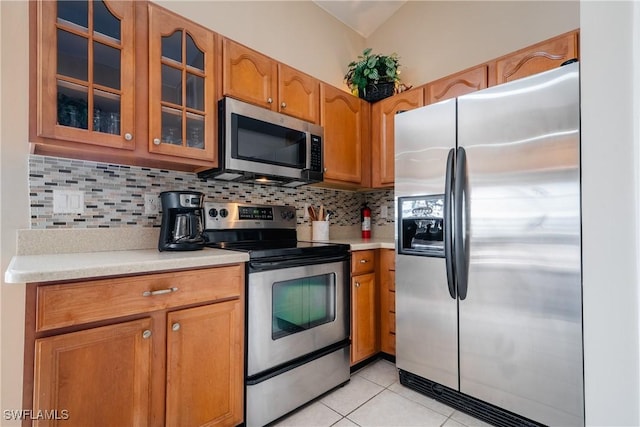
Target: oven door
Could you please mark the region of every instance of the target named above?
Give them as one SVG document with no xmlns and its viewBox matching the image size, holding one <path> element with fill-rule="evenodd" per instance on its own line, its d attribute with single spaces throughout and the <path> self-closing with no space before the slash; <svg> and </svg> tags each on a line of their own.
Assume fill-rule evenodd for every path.
<svg viewBox="0 0 640 427">
<path fill-rule="evenodd" d="M 251 376 L 286 363 L 349 338 L 350 311 L 348 287 L 349 261 L 339 261 L 263 271 L 249 273 L 248 278 L 248 314 L 247 375 Z"/>
</svg>

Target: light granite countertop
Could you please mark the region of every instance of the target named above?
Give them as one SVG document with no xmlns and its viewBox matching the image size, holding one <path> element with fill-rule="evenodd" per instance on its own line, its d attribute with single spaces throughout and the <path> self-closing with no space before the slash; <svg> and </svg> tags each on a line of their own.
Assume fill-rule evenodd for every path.
<svg viewBox="0 0 640 427">
<path fill-rule="evenodd" d="M 246 253 L 206 248 L 202 250 L 185 252 L 160 252 L 156 249 L 147 249 L 55 254 L 21 255 L 13 257 L 5 274 L 5 283 L 14 283 L 43 282 L 146 273 L 194 268 L 202 268 L 249 261 L 249 257 Z"/>
<path fill-rule="evenodd" d="M 332 243 L 349 244 L 352 251 L 374 249 L 394 249 L 395 245 L 393 239 L 380 239 L 374 238 L 370 239 L 352 238 L 338 238 L 336 239 L 332 239 L 327 242 Z"/>
<path fill-rule="evenodd" d="M 72 280 L 121 275 L 150 273 L 164 271 L 211 267 L 221 265 L 245 262 L 249 260 L 247 253 L 207 248 L 198 251 L 176 252 L 158 252 L 157 247 L 158 229 L 144 229 L 134 231 L 124 228 L 107 230 L 20 230 L 17 235 L 18 253 L 12 258 L 4 277 L 6 283 L 21 283 Z M 345 237 L 328 240 L 332 243 L 349 244 L 352 251 L 383 248 L 394 249 L 393 239 L 374 238 L 366 239 Z M 96 247 L 102 248 L 97 252 Z"/>
</svg>

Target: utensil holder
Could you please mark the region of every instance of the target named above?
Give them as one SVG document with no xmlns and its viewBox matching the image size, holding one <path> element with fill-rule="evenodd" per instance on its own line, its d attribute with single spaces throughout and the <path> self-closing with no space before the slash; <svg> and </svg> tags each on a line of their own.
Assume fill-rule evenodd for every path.
<svg viewBox="0 0 640 427">
<path fill-rule="evenodd" d="M 312 221 L 312 240 L 317 241 L 324 241 L 329 240 L 329 221 Z"/>
</svg>

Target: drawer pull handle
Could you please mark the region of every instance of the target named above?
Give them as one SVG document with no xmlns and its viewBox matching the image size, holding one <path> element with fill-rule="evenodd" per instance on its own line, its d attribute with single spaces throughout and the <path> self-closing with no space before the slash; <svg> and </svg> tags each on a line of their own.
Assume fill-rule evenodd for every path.
<svg viewBox="0 0 640 427">
<path fill-rule="evenodd" d="M 369 261 L 365 259 L 361 259 L 360 262 L 362 264 L 364 264 L 368 262 Z"/>
<path fill-rule="evenodd" d="M 143 339 L 148 339 L 150 338 L 152 334 L 151 330 L 147 330 L 149 329 L 145 330 L 144 330 L 142 335 L 143 337 Z"/>
<path fill-rule="evenodd" d="M 178 287 L 170 287 L 172 288 L 163 289 L 152 291 L 146 291 L 142 294 L 144 297 L 155 296 L 172 293 L 178 291 Z"/>
</svg>

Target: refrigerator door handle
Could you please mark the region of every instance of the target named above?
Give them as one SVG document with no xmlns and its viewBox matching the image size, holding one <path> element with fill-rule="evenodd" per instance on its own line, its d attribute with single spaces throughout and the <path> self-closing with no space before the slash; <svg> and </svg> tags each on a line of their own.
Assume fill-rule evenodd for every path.
<svg viewBox="0 0 640 427">
<path fill-rule="evenodd" d="M 446 269 L 448 287 L 451 298 L 455 299 L 457 298 L 455 282 L 454 269 L 453 240 L 453 226 L 454 222 L 453 207 L 453 196 L 454 178 L 453 174 L 455 165 L 454 166 L 455 149 L 450 149 L 446 163 L 445 187 L 444 202 L 444 219 L 443 223 L 444 245 Z"/>
<path fill-rule="evenodd" d="M 454 188 L 454 233 L 455 261 L 454 265 L 457 282 L 457 292 L 460 300 L 464 300 L 467 294 L 469 259 L 469 244 L 468 240 L 469 226 L 468 221 L 469 201 L 468 194 L 466 154 L 464 148 L 460 147 L 457 149 L 456 176 Z"/>
</svg>

